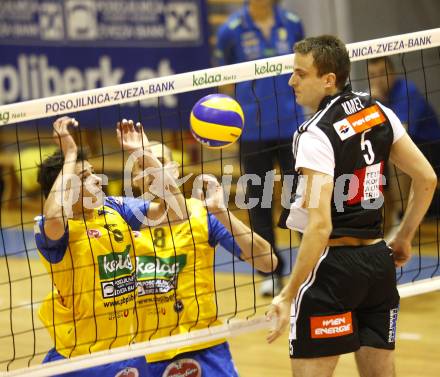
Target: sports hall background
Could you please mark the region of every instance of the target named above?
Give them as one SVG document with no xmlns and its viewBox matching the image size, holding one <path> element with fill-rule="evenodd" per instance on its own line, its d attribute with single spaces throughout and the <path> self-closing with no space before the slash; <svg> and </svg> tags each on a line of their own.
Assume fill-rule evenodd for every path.
<svg viewBox="0 0 440 377">
<path fill-rule="evenodd" d="M 303 22 L 307 36 L 329 33 L 338 35 L 347 43 L 433 28 L 440 27 L 440 2 L 436 0 L 307 0 L 285 0 L 280 3 L 286 8 L 298 14 Z M 440 376 L 440 332 L 438 328 L 438 318 L 440 318 L 440 292 L 436 292 L 402 300 L 398 331 L 397 370 L 399 376 Z M 253 376 L 290 376 L 287 341 L 283 338 L 274 345 L 268 346 L 265 342 L 265 333 L 257 332 L 231 339 L 232 352 L 242 377 Z M 242 4 L 243 0 L 206 0 L 207 12 L 206 20 L 208 44 L 213 45 L 217 27 L 226 20 L 228 15 Z M 8 169 L 11 155 L 4 146 L 14 142 L 17 131 L 15 126 L 0 127 L 0 163 Z M 7 225 L 7 221 L 16 223 L 20 221 L 19 200 L 8 203 L 2 203 L 2 226 Z M 341 377 L 355 375 L 354 362 L 351 356 L 344 356 L 334 376 Z M 39 207 L 37 200 L 36 206 L 24 207 L 24 219 L 32 219 Z M 430 100 L 439 115 L 440 112 L 440 92 L 430 95 Z M 109 133 L 105 135 L 105 144 L 115 144 L 112 124 Z M 10 62 L 1 51 L 5 51 L 0 43 L 0 68 Z M 26 275 L 26 264 L 24 258 L 14 268 Z M 6 281 L 4 266 L 0 267 L 1 283 Z M 286 235 L 280 232 L 281 243 L 288 244 L 289 240 Z M 421 88 L 423 77 L 416 75 L 413 79 Z M 205 67 L 199 66 L 192 68 L 189 60 L 187 70 L 208 68 L 209 60 Z M 16 182 L 12 182 L 12 187 L 5 187 L 5 192 L 17 190 Z M 174 137 L 171 133 L 165 133 L 165 139 L 175 142 Z M 161 72 L 158 68 L 155 73 L 168 74 L 167 67 L 163 66 Z M 440 76 L 429 77 L 429 81 L 440 82 Z M 234 154 L 237 150 L 233 148 L 228 152 L 225 151 L 224 158 L 229 153 Z M 154 136 L 159 139 L 161 134 L 155 130 Z M 27 229 L 27 237 L 31 237 L 31 229 Z M 421 237 L 432 237 L 432 234 L 422 234 Z M 108 190 L 118 190 L 118 183 L 112 188 Z M 0 319 L 0 327 L 6 330 Z M 201 158 L 199 155 L 186 158 Z M 5 301 L 0 297 L 0 305 Z M 130 65 L 129 58 L 125 64 Z M 144 54 L 149 54 L 148 48 Z"/>
</svg>

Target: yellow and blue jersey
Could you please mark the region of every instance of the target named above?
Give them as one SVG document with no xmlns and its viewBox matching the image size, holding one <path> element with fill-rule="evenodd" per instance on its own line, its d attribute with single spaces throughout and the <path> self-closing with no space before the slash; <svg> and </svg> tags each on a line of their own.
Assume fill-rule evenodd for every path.
<svg viewBox="0 0 440 377">
<path fill-rule="evenodd" d="M 294 132 L 304 119 L 302 108 L 295 103 L 295 98 L 292 90 L 288 85 L 289 75 L 278 75 L 273 77 L 240 83 L 236 84 L 236 98 L 242 106 L 246 123 L 241 137 L 243 141 L 268 140 L 273 140 L 291 138 Z M 302 23 L 296 15 L 277 6 L 274 7 L 274 14 L 275 22 L 268 40 L 253 21 L 246 6 L 232 15 L 225 24 L 220 27 L 217 33 L 217 43 L 215 51 L 216 65 L 232 64 L 259 59 L 288 54 L 292 53 L 293 44 L 304 38 L 304 33 Z M 281 65 L 273 64 L 272 65 L 255 63 L 254 67 L 256 76 L 261 72 L 281 72 Z"/>
<path fill-rule="evenodd" d="M 52 279 L 54 289 L 45 299 L 39 310 L 40 319 L 49 331 L 54 341 L 57 352 L 65 357 L 69 357 L 126 345 L 133 339 L 134 312 L 136 289 L 135 262 L 135 253 L 131 230 L 126 222 L 135 223 L 135 216 L 126 204 L 115 198 L 107 198 L 103 207 L 94 210 L 92 218 L 85 221 L 71 219 L 67 221 L 65 234 L 59 240 L 51 240 L 46 237 L 44 231 L 44 217 L 39 217 L 35 227 L 35 240 L 41 259 Z M 143 203 L 141 209 L 145 214 L 149 204 Z"/>
<path fill-rule="evenodd" d="M 228 251 L 239 257 L 241 250 L 227 229 L 212 214 L 208 213 L 200 200 L 190 199 L 186 202 L 192 213 L 189 220 L 174 224 L 167 224 L 143 229 L 139 232 L 135 232 L 137 278 L 138 290 L 136 307 L 138 318 L 136 342 L 138 342 L 180 334 L 218 324 L 214 282 L 214 261 L 215 245 L 220 244 Z M 148 362 L 168 360 L 182 353 L 204 349 L 223 343 L 224 339 L 213 341 L 166 351 L 147 356 Z M 132 224 L 134 230 L 137 224 Z"/>
</svg>

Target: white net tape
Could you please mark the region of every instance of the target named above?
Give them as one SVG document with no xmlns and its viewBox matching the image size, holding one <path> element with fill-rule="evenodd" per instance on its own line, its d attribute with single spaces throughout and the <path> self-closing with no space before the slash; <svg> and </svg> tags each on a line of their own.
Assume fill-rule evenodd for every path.
<svg viewBox="0 0 440 377">
<path fill-rule="evenodd" d="M 290 73 L 293 69 L 293 54 L 197 71 L 107 87 L 6 105 L 0 107 L 0 125 L 10 124 L 80 111 L 115 105 L 202 89 Z M 351 60 L 355 61 L 414 51 L 424 48 L 431 48 L 440 46 L 440 29 L 428 30 L 349 44 L 347 46 Z M 3 114 L 8 114 L 6 118 Z"/>
</svg>

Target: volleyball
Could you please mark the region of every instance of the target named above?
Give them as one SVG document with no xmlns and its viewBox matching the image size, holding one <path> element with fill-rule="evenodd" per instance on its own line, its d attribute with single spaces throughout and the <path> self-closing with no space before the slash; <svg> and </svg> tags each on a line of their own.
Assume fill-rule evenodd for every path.
<svg viewBox="0 0 440 377">
<path fill-rule="evenodd" d="M 190 129 L 195 139 L 209 148 L 218 149 L 224 148 L 232 144 L 241 136 L 244 124 L 244 118 L 243 111 L 239 103 L 228 95 L 220 94 L 211 94 L 202 98 L 193 106 L 190 117 Z"/>
</svg>

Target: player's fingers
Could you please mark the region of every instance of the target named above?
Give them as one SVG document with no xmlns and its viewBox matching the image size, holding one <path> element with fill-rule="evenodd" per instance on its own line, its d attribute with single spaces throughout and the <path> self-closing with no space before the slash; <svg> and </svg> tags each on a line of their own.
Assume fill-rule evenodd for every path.
<svg viewBox="0 0 440 377">
<path fill-rule="evenodd" d="M 281 334 L 280 328 L 276 325 L 274 327 L 270 328 L 270 329 L 267 335 L 266 339 L 268 343 L 271 343 L 277 339 Z"/>
<path fill-rule="evenodd" d="M 79 125 L 78 121 L 74 118 L 70 118 L 69 124 L 67 124 L 73 127 L 78 127 Z"/>
<path fill-rule="evenodd" d="M 267 337 L 266 338 L 266 339 L 269 344 L 275 341 L 281 334 L 277 331 L 270 331 Z"/>
<path fill-rule="evenodd" d="M 66 116 L 62 116 L 64 117 L 57 118 L 53 124 L 53 127 L 59 128 L 63 121 L 64 121 L 69 118 Z"/>
<path fill-rule="evenodd" d="M 135 130 L 134 125 L 134 124 L 133 120 L 129 119 L 131 120 L 128 120 L 128 127 L 130 132 L 133 132 Z"/>
<path fill-rule="evenodd" d="M 216 184 L 214 185 L 219 186 L 219 182 L 218 181 L 214 176 L 207 174 L 202 174 L 201 179 L 204 181 L 202 182 L 211 183 L 209 182 Z"/>
<path fill-rule="evenodd" d="M 271 343 L 276 340 L 279 336 L 281 336 L 287 323 L 286 322 L 282 317 L 276 316 L 275 320 L 273 320 L 273 326 L 270 330 L 267 337 L 267 342 Z"/>
<path fill-rule="evenodd" d="M 409 258 L 394 258 L 394 262 L 396 267 L 401 267 L 405 265 L 408 261 Z"/>
<path fill-rule="evenodd" d="M 60 134 L 64 135 L 68 135 L 69 133 L 68 128 L 69 126 L 76 127 L 78 126 L 78 123 L 75 118 L 64 117 L 60 122 L 58 125 L 57 130 Z"/>
<path fill-rule="evenodd" d="M 129 124 L 127 120 L 127 119 L 123 118 L 125 119 L 122 119 L 121 124 L 121 128 L 123 133 L 125 134 L 129 132 Z"/>
</svg>

